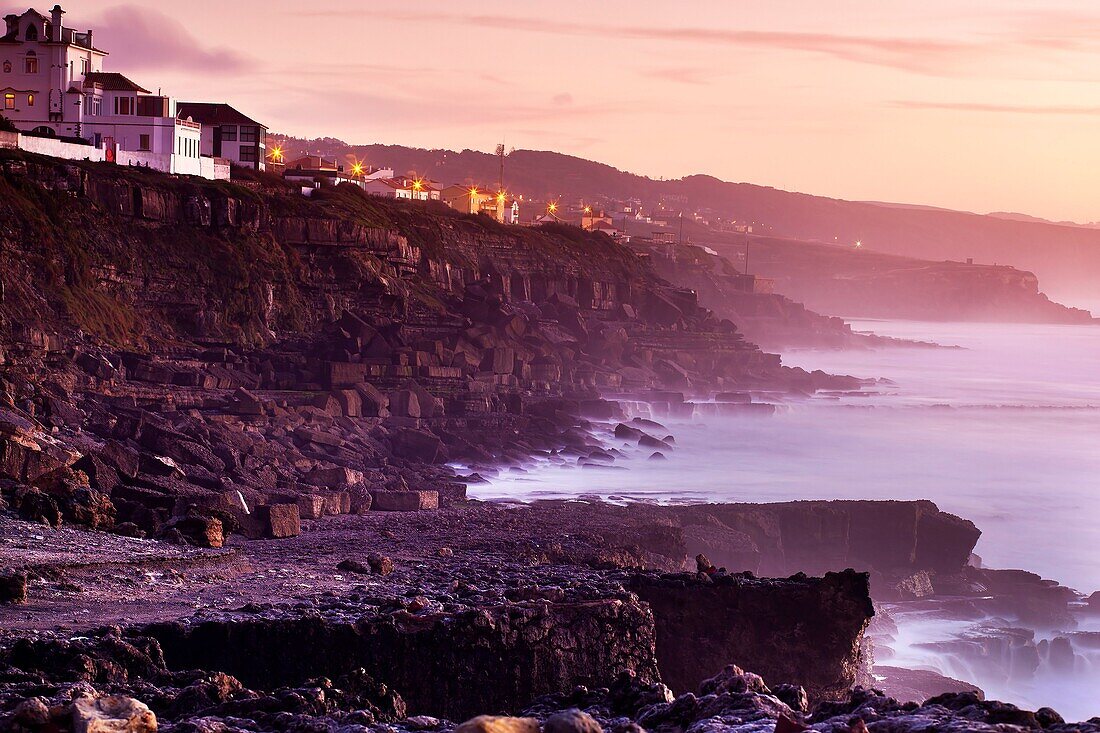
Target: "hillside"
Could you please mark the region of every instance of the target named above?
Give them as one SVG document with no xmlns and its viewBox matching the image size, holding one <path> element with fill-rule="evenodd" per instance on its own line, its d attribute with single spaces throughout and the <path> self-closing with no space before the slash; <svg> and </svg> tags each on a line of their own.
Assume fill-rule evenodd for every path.
<svg viewBox="0 0 1100 733">
<path fill-rule="evenodd" d="M 840 200 L 743 183 L 725 182 L 710 176 L 696 175 L 677 180 L 659 181 L 627 173 L 603 164 L 553 152 L 515 150 L 507 156 L 505 179 L 508 189 L 534 197 L 619 198 L 638 198 L 650 206 L 676 196 L 684 208 L 713 210 L 720 217 L 763 223 L 767 235 L 840 244 L 862 241 L 866 249 L 930 260 L 972 260 L 986 264 L 1007 264 L 1035 273 L 1053 299 L 1070 302 L 1100 302 L 1100 229 L 915 206 Z M 383 145 L 354 146 L 329 138 L 315 141 L 287 140 L 288 150 L 318 152 L 339 157 L 348 153 L 375 165 L 389 165 L 399 172 L 414 170 L 444 182 L 472 181 L 488 185 L 498 179 L 498 161 L 493 155 L 472 151 L 425 150 Z"/>
</svg>

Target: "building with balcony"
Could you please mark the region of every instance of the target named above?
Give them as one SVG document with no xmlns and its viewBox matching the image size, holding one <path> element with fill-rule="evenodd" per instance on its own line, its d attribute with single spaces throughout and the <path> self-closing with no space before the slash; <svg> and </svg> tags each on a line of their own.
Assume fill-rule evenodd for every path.
<svg viewBox="0 0 1100 733">
<path fill-rule="evenodd" d="M 0 39 L 0 112 L 20 130 L 38 137 L 84 141 L 97 149 L 106 149 L 106 159 L 123 164 L 143 166 L 170 173 L 200 175 L 213 170 L 212 161 L 201 161 L 201 124 L 177 118 L 175 103 L 171 98 L 153 93 L 120 73 L 102 71 L 106 51 L 94 47 L 92 31 L 79 32 L 65 26 L 63 9 L 57 4 L 47 17 L 34 9 L 5 17 L 5 34 Z"/>
<path fill-rule="evenodd" d="M 225 158 L 235 165 L 258 170 L 266 170 L 267 144 L 267 126 L 243 114 L 228 104 L 216 103 L 179 102 L 175 113 L 181 119 L 189 119 L 202 125 L 202 155 Z"/>
</svg>

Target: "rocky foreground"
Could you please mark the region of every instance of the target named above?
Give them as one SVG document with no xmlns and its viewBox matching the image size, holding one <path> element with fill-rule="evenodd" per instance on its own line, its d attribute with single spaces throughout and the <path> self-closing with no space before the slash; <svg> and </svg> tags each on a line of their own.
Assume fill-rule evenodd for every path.
<svg viewBox="0 0 1100 733">
<path fill-rule="evenodd" d="M 972 567 L 976 527 L 925 502 L 839 502 L 668 508 L 569 503 L 518 507 L 487 506 L 465 500 L 466 484 L 535 459 L 567 463 L 598 473 L 628 456 L 660 459 L 676 449 L 661 416 L 689 417 L 697 411 L 767 414 L 777 403 L 860 386 L 856 380 L 787 368 L 610 239 L 563 228 L 519 230 L 433 208 L 372 201 L 355 189 L 322 190 L 309 200 L 267 178 L 217 185 L 9 153 L 0 162 L 0 376 L 0 705 L 7 730 L 100 730 L 443 730 L 480 713 L 531 715 L 528 722 L 480 720 L 464 730 L 702 730 L 706 728 L 982 729 L 985 725 L 1059 726 L 1054 712 L 1024 713 L 965 691 L 918 708 L 852 686 L 894 683 L 871 677 L 873 603 L 956 594 L 1012 617 L 1059 617 L 1076 596 L 1041 579 Z M 629 416 L 611 393 L 645 404 L 647 417 Z M 927 691 L 911 678 L 903 690 Z"/>
<path fill-rule="evenodd" d="M 870 688 L 913 690 L 913 679 L 879 680 L 870 671 L 874 650 L 863 634 L 874 613 L 868 575 L 851 571 L 770 580 L 722 569 L 701 573 L 690 553 L 703 546 L 721 548 L 740 533 L 743 539 L 770 536 L 774 545 L 761 553 L 773 569 L 799 564 L 829 549 L 833 562 L 874 566 L 874 577 L 899 583 L 890 593 L 917 592 L 914 578 L 933 578 L 940 586 L 995 579 L 999 573 L 962 566 L 977 533 L 972 526 L 921 502 L 801 502 L 785 505 L 721 505 L 679 508 L 551 502 L 517 507 L 473 503 L 435 512 L 379 512 L 307 520 L 296 538 L 252 540 L 234 534 L 222 549 L 189 547 L 73 529 L 53 530 L 11 518 L 0 522 L 4 551 L 26 578 L 24 603 L 5 607 L 0 649 L 0 706 L 15 729 L 77 728 L 89 705 L 117 706 L 140 719 L 146 705 L 159 722 L 186 730 L 333 730 L 356 726 L 390 730 L 447 730 L 476 715 L 505 713 L 534 718 L 555 731 L 559 712 L 579 707 L 608 729 L 625 731 L 630 722 L 650 730 L 849 728 L 857 717 L 872 730 L 1013 730 L 986 724 L 1062 729 L 1057 714 L 986 702 L 974 687 L 934 697 L 930 690 L 954 689 L 935 679 L 918 696 L 925 704 L 902 704 Z M 1035 588 L 994 592 L 1001 611 L 1035 603 Z M 724 668 L 733 663 L 760 670 L 763 678 Z M 895 528 L 875 538 L 863 533 L 872 524 Z"/>
</svg>

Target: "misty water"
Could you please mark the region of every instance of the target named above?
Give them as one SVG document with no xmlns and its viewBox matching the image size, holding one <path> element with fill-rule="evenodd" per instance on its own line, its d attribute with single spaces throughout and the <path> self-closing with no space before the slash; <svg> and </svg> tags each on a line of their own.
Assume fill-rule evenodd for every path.
<svg viewBox="0 0 1100 733">
<path fill-rule="evenodd" d="M 889 381 L 861 394 L 786 403 L 773 418 L 698 417 L 689 421 L 661 420 L 676 437 L 676 449 L 665 462 L 646 461 L 644 455 L 621 462 L 627 470 L 596 470 L 545 463 L 471 488 L 472 496 L 485 499 L 522 499 L 598 496 L 623 501 L 695 502 L 706 501 L 766 502 L 799 499 L 932 499 L 943 509 L 972 520 L 984 531 L 976 550 L 988 567 L 1027 569 L 1087 593 L 1100 586 L 1100 327 L 1003 324 L 954 324 L 856 320 L 855 329 L 960 347 L 796 352 L 784 355 L 785 364 Z M 903 620 L 896 664 L 928 667 L 981 684 L 991 696 L 1030 706 L 1051 705 L 1068 716 L 1100 716 L 1100 657 L 1071 680 L 1006 681 L 986 678 L 963 662 L 921 652 L 914 644 L 960 633 L 948 623 L 914 615 Z"/>
</svg>

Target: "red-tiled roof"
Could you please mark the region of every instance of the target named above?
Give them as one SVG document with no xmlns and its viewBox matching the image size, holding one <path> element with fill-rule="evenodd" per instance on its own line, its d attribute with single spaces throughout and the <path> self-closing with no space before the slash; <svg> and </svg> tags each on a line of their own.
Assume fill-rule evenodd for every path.
<svg viewBox="0 0 1100 733">
<path fill-rule="evenodd" d="M 240 112 L 230 105 L 221 103 L 178 102 L 177 107 L 177 116 L 182 119 L 190 117 L 195 121 L 208 126 L 235 125 L 253 125 L 267 128 L 266 126 Z"/>
<path fill-rule="evenodd" d="M 86 87 L 98 84 L 104 89 L 108 91 L 130 91 L 146 93 L 151 93 L 150 90 L 145 89 L 120 73 L 114 72 L 90 72 L 84 76 L 84 86 Z"/>
</svg>

